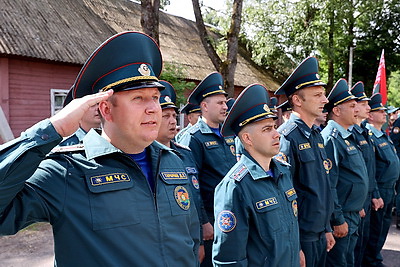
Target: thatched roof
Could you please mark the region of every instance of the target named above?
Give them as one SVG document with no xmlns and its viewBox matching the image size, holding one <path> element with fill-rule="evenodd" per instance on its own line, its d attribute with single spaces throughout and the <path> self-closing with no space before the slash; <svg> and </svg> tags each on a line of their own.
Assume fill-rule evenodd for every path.
<svg viewBox="0 0 400 267">
<path fill-rule="evenodd" d="M 2 7 L 0 11 L 0 55 L 14 55 L 75 64 L 83 64 L 92 51 L 100 44 L 115 33 L 127 30 L 141 31 L 140 18 L 140 4 L 127 0 L 2 0 Z M 199 38 L 195 22 L 176 16 L 160 12 L 160 46 L 165 62 L 176 63 L 184 65 L 186 73 L 186 79 L 195 80 L 201 80 L 211 72 L 215 70 Z M 245 54 L 241 53 L 238 57 L 238 63 L 235 75 L 235 85 L 244 87 L 252 83 L 262 83 L 272 90 L 279 88 L 279 82 L 273 78 L 271 73 L 255 65 Z"/>
</svg>

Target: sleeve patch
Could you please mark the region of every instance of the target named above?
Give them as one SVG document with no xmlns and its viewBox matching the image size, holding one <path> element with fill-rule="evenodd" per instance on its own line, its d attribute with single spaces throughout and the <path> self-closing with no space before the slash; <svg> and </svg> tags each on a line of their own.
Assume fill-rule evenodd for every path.
<svg viewBox="0 0 400 267">
<path fill-rule="evenodd" d="M 236 218 L 233 212 L 226 210 L 224 210 L 220 212 L 217 218 L 217 221 L 219 229 L 223 232 L 226 233 L 233 231 L 235 229 L 237 222 Z"/>
</svg>

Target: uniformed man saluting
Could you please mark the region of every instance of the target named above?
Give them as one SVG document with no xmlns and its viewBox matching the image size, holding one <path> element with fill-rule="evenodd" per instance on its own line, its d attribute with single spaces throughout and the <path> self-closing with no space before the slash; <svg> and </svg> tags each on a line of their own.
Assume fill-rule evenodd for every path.
<svg viewBox="0 0 400 267">
<path fill-rule="evenodd" d="M 226 175 L 219 185 L 215 188 L 215 239 L 213 247 L 213 260 L 214 266 L 286 266 L 284 267 L 299 266 L 300 261 L 299 254 L 299 234 L 297 218 L 297 195 L 292 183 L 289 166 L 286 162 L 282 162 L 272 158 L 279 150 L 279 134 L 276 130 L 275 122 L 277 118 L 268 106 L 269 100 L 267 89 L 257 83 L 246 88 L 239 96 L 235 102 L 223 125 L 222 134 L 228 136 L 235 134 L 239 137 L 245 149 L 241 158 Z"/>
<path fill-rule="evenodd" d="M 149 36 L 136 32 L 123 32 L 108 39 L 89 57 L 79 74 L 73 87 L 73 101 L 53 117 L 40 122 L 22 134 L 20 138 L 0 146 L 0 234 L 13 234 L 28 225 L 37 221 L 47 221 L 52 224 L 54 236 L 55 264 L 61 266 L 198 266 L 199 223 L 184 167 L 177 155 L 169 149 L 154 141 L 157 137 L 161 119 L 161 110 L 159 101 L 161 85 L 158 80 L 162 64 L 161 53 L 155 42 Z M 69 136 L 78 129 L 80 120 L 88 109 L 98 103 L 104 129 L 100 135 L 92 129 L 83 140 L 84 149 L 53 154 L 46 156 L 65 136 Z"/>
<path fill-rule="evenodd" d="M 360 212 L 363 208 L 367 196 L 368 186 L 368 174 L 364 159 L 360 150 L 352 133 L 348 131 L 349 127 L 357 123 L 357 111 L 355 97 L 349 91 L 347 83 L 344 79 L 340 79 L 335 85 L 328 96 L 329 103 L 325 105 L 327 111 L 329 120 L 326 127 L 322 130 L 321 134 L 324 140 L 326 151 L 328 156 L 332 161 L 332 166 L 330 172 L 330 179 L 335 206 L 331 222 L 336 243 L 332 250 L 328 253 L 327 262 L 327 266 L 354 266 L 354 250 L 357 242 L 358 232 L 358 228 L 360 221 Z"/>
</svg>

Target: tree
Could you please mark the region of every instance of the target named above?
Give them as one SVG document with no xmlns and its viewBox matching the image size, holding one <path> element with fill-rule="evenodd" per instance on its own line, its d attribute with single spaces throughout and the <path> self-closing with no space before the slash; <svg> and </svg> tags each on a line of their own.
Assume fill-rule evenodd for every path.
<svg viewBox="0 0 400 267">
<path fill-rule="evenodd" d="M 400 107 L 400 71 L 395 71 L 397 72 L 392 72 L 391 76 L 388 80 L 388 105 L 391 105 L 396 107 Z"/>
<path fill-rule="evenodd" d="M 160 0 L 141 0 L 141 20 L 140 20 L 142 28 L 144 32 L 155 40 L 158 45 L 159 43 L 159 16 Z"/>
<path fill-rule="evenodd" d="M 364 82 L 367 92 L 371 92 L 375 77 L 380 54 L 383 48 L 387 51 L 387 69 L 399 69 L 400 29 L 400 2 L 396 0 L 328 0 L 324 1 L 312 0 L 282 0 L 278 1 L 258 0 L 247 0 L 243 13 L 244 28 L 249 47 L 253 54 L 253 59 L 261 65 L 274 70 L 277 75 L 288 73 L 302 60 L 306 57 L 312 55 L 319 59 L 321 77 L 327 81 L 329 90 L 338 78 L 347 78 L 349 71 L 349 49 L 354 46 L 353 79 L 354 83 L 360 80 Z"/>
<path fill-rule="evenodd" d="M 234 93 L 234 78 L 237 62 L 238 45 L 239 35 L 242 17 L 242 12 L 243 0 L 234 0 L 233 3 L 231 21 L 229 30 L 226 34 L 227 44 L 227 51 L 225 59 L 224 59 L 219 56 L 211 38 L 206 29 L 201 10 L 199 3 L 199 0 L 192 0 L 196 20 L 196 24 L 199 34 L 201 40 L 205 49 L 215 68 L 221 73 L 224 78 L 224 85 L 225 89 L 228 94 L 228 97 L 233 97 Z"/>
<path fill-rule="evenodd" d="M 184 104 L 187 102 L 187 98 L 185 94 L 189 89 L 193 89 L 195 87 L 195 83 L 193 82 L 187 82 L 184 80 L 177 77 L 185 77 L 185 70 L 183 66 L 181 65 L 164 62 L 163 72 L 161 74 L 160 79 L 163 80 L 167 81 L 172 84 L 175 90 L 177 98 L 176 102 L 176 106 L 180 107 L 180 104 Z"/>
</svg>

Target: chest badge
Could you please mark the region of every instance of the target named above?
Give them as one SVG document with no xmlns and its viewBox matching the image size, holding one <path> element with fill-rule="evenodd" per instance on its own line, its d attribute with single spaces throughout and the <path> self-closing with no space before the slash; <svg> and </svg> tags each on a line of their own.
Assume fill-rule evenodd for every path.
<svg viewBox="0 0 400 267">
<path fill-rule="evenodd" d="M 226 232 L 231 232 L 236 227 L 236 223 L 237 223 L 235 215 L 231 211 L 225 210 L 224 210 L 220 212 L 217 218 L 217 221 L 219 229 L 223 232 L 228 233 Z"/>
<path fill-rule="evenodd" d="M 191 179 L 193 186 L 195 189 L 199 189 L 199 184 L 198 180 L 195 175 L 192 175 Z"/>
<path fill-rule="evenodd" d="M 329 174 L 330 169 L 331 171 L 332 165 L 332 161 L 329 159 L 327 159 L 323 161 L 323 165 L 325 169 L 327 174 Z"/>
<path fill-rule="evenodd" d="M 174 191 L 174 193 L 175 199 L 180 208 L 181 208 L 184 210 L 188 210 L 190 207 L 190 201 L 189 194 L 186 188 L 182 186 L 177 186 Z"/>
<path fill-rule="evenodd" d="M 297 202 L 298 201 L 294 200 L 292 202 L 292 207 L 295 218 L 296 217 L 298 216 L 298 211 Z"/>
</svg>

